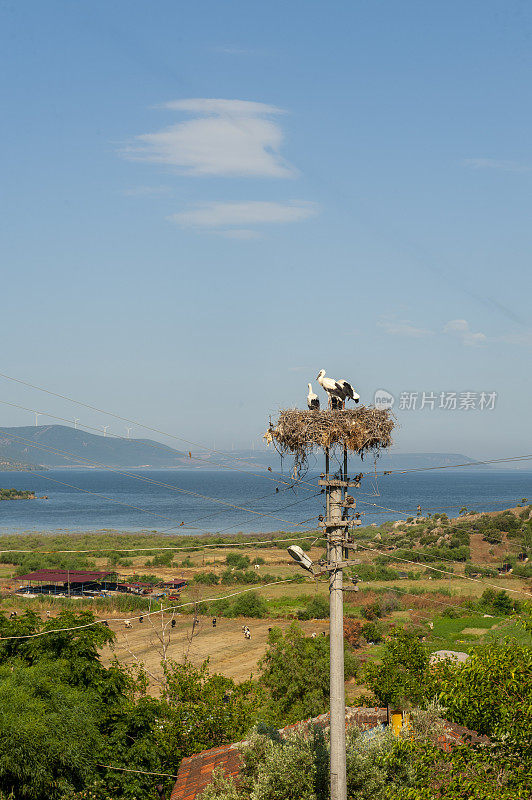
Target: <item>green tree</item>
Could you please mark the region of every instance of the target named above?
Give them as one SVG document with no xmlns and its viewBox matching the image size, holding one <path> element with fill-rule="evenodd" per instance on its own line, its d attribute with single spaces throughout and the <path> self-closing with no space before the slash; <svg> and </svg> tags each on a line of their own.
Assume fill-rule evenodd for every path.
<svg viewBox="0 0 532 800">
<path fill-rule="evenodd" d="M 372 663 L 366 667 L 365 676 L 367 685 L 375 694 L 380 702 L 400 708 L 404 703 L 421 704 L 427 699 L 427 681 L 429 658 L 416 633 L 403 629 L 399 629 L 391 634 L 385 645 L 381 664 Z"/>
<path fill-rule="evenodd" d="M 268 607 L 264 599 L 256 592 L 252 591 L 238 596 L 232 605 L 231 611 L 234 616 L 244 616 L 258 618 L 263 618 L 267 613 Z"/>
<path fill-rule="evenodd" d="M 0 738 L 0 789 L 7 794 L 11 792 L 21 800 L 52 800 L 59 797 L 67 790 L 80 789 L 93 772 L 95 759 L 102 748 L 102 739 L 97 720 L 98 706 L 86 691 L 68 684 L 68 676 L 60 665 L 45 662 L 31 667 L 19 665 L 3 666 L 0 672 L 0 712 L 2 731 Z"/>
<path fill-rule="evenodd" d="M 445 707 L 448 718 L 502 743 L 507 750 L 519 755 L 519 759 L 525 759 L 532 763 L 532 650 L 511 639 L 501 642 L 490 642 L 477 648 L 463 665 L 443 664 L 433 670 L 433 691 L 438 694 L 439 702 Z"/>
<path fill-rule="evenodd" d="M 297 623 L 292 623 L 284 635 L 280 629 L 274 627 L 269 635 L 267 652 L 259 663 L 261 671 L 260 682 L 268 691 L 273 702 L 271 710 L 272 718 L 280 724 L 286 724 L 318 715 L 329 709 L 329 638 L 321 636 L 314 638 L 306 637 Z M 346 647 L 345 658 L 345 679 L 356 675 L 358 664 L 352 653 Z"/>
<path fill-rule="evenodd" d="M 165 720 L 161 727 L 159 738 L 160 745 L 165 754 L 166 764 L 175 768 L 182 757 L 229 742 L 240 741 L 254 724 L 259 710 L 264 702 L 264 693 L 252 679 L 239 684 L 221 675 L 209 673 L 207 660 L 199 668 L 187 662 L 183 664 L 168 660 L 164 665 L 165 681 L 163 696 L 165 703 L 163 711 Z"/>
</svg>

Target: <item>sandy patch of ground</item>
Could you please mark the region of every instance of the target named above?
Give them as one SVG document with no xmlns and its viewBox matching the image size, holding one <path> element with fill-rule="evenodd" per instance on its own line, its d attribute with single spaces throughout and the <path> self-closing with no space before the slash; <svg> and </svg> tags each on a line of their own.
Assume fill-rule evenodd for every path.
<svg viewBox="0 0 532 800">
<path fill-rule="evenodd" d="M 461 632 L 462 634 L 469 635 L 481 636 L 485 635 L 488 631 L 490 629 L 476 628 L 464 628 Z"/>
<path fill-rule="evenodd" d="M 187 655 L 191 662 L 198 665 L 209 657 L 211 671 L 223 674 L 238 681 L 242 681 L 258 673 L 257 665 L 267 646 L 268 628 L 275 626 L 285 630 L 292 621 L 286 620 L 236 618 L 218 618 L 216 628 L 212 628 L 212 617 L 200 617 L 200 623 L 192 636 L 192 616 L 176 616 L 176 628 L 171 631 L 167 657 L 181 662 Z M 110 628 L 117 633 L 117 639 L 112 649 L 107 647 L 103 654 L 103 661 L 108 664 L 115 657 L 123 664 L 133 664 L 141 662 L 151 674 L 154 690 L 162 675 L 161 663 L 161 644 L 155 631 L 160 631 L 160 620 L 157 615 L 152 618 L 153 626 L 145 616 L 143 624 L 134 619 L 131 629 L 126 629 L 123 622 L 109 622 Z M 328 620 L 312 620 L 299 623 L 307 635 L 328 630 Z M 251 640 L 245 640 L 242 627 L 247 624 L 251 632 Z M 165 616 L 165 622 L 169 621 L 169 615 Z"/>
</svg>

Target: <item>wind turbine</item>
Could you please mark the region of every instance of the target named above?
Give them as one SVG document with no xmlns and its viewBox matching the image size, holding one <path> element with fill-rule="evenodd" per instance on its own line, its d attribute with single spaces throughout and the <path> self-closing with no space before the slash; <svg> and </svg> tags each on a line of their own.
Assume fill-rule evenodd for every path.
<svg viewBox="0 0 532 800">
<path fill-rule="evenodd" d="M 34 412 L 35 414 L 35 425 L 37 428 L 38 424 L 38 417 L 42 415 L 40 412 Z"/>
<path fill-rule="evenodd" d="M 74 428 L 77 429 L 77 423 L 80 421 L 79 418 L 75 418 L 74 421 Z"/>
<path fill-rule="evenodd" d="M 130 439 L 131 437 L 131 432 L 132 428 L 130 427 L 126 427 L 127 433 L 127 438 Z"/>
<path fill-rule="evenodd" d="M 105 426 L 102 426 L 103 430 L 103 436 L 106 437 L 106 435 L 107 429 L 111 426 L 107 425 L 103 425 Z"/>
</svg>

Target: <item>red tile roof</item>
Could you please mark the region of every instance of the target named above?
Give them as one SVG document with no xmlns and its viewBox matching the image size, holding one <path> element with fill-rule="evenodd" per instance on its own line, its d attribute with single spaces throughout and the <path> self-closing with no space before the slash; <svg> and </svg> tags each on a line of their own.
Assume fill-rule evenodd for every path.
<svg viewBox="0 0 532 800">
<path fill-rule="evenodd" d="M 213 770 L 220 766 L 227 777 L 237 778 L 240 772 L 241 762 L 240 746 L 245 743 L 241 742 L 207 750 L 183 759 L 178 771 L 178 777 L 169 800 L 195 800 L 211 782 Z M 386 708 L 348 707 L 346 711 L 346 726 L 355 725 L 363 730 L 370 729 L 387 722 L 387 712 Z M 448 753 L 457 744 L 468 742 L 487 744 L 490 740 L 462 726 L 453 723 L 445 722 L 445 732 L 437 738 L 441 748 Z M 329 712 L 318 717 L 289 725 L 279 731 L 281 735 L 298 728 L 312 724 L 327 727 L 329 723 Z"/>
<path fill-rule="evenodd" d="M 239 773 L 241 764 L 241 754 L 234 743 L 204 751 L 196 755 L 183 759 L 179 768 L 177 781 L 172 792 L 170 800 L 194 800 L 211 782 L 212 772 L 217 767 L 221 767 L 227 777 L 237 777 Z"/>
<path fill-rule="evenodd" d="M 221 767 L 227 777 L 238 777 L 241 765 L 240 742 L 204 751 L 190 757 L 183 759 L 179 768 L 177 781 L 172 792 L 170 800 L 193 800 L 210 784 L 213 770 L 217 767 Z M 347 708 L 346 713 L 346 726 L 355 724 L 362 729 L 372 728 L 386 721 L 387 717 L 386 709 L 376 708 Z M 326 728 L 329 723 L 329 712 L 315 718 L 295 723 L 284 728 L 279 731 L 281 735 L 310 724 L 321 725 Z"/>
<path fill-rule="evenodd" d="M 44 582 L 47 581 L 52 583 L 59 582 L 71 582 L 100 581 L 113 574 L 112 572 L 90 571 L 68 570 L 46 569 L 42 569 L 22 576 L 17 576 L 16 580 L 23 580 Z"/>
</svg>

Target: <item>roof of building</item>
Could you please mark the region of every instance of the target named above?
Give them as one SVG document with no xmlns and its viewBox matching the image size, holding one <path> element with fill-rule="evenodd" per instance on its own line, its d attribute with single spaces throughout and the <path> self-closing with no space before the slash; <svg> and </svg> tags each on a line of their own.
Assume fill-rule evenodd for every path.
<svg viewBox="0 0 532 800">
<path fill-rule="evenodd" d="M 183 759 L 179 768 L 177 780 L 169 800 L 194 800 L 211 782 L 212 773 L 215 768 L 221 767 L 227 777 L 237 777 L 240 771 L 241 761 L 240 747 L 244 742 L 225 745 L 202 752 L 187 758 Z M 362 729 L 369 729 L 387 721 L 387 711 L 383 708 L 346 708 L 346 726 L 355 724 Z M 283 735 L 293 730 L 312 724 L 327 727 L 329 723 L 329 712 L 318 717 L 295 723 L 278 731 Z"/>
<path fill-rule="evenodd" d="M 17 577 L 17 580 L 39 581 L 60 582 L 74 582 L 97 581 L 102 580 L 114 573 L 111 572 L 70 570 L 44 569 L 43 569 Z"/>
<path fill-rule="evenodd" d="M 176 587 L 176 588 L 187 584 L 187 581 L 183 578 L 179 578 L 181 579 L 173 579 L 165 581 L 162 582 L 162 586 L 167 587 Z"/>
<path fill-rule="evenodd" d="M 242 761 L 240 748 L 246 742 L 238 742 L 207 750 L 183 759 L 179 767 L 177 779 L 169 800 L 195 800 L 211 782 L 213 772 L 215 768 L 222 768 L 226 777 L 238 778 Z M 442 750 L 450 752 L 453 747 L 462 743 L 489 744 L 489 738 L 478 734 L 462 726 L 446 721 L 443 733 L 438 736 L 438 743 Z M 363 730 L 375 729 L 387 721 L 387 708 L 349 707 L 346 710 L 346 726 L 355 725 Z M 312 724 L 329 727 L 329 712 L 315 718 L 306 720 L 288 726 L 278 731 L 281 735 Z"/>
<path fill-rule="evenodd" d="M 144 582 L 121 582 L 117 583 L 117 587 L 135 588 L 144 587 L 156 588 L 155 584 Z"/>
</svg>

